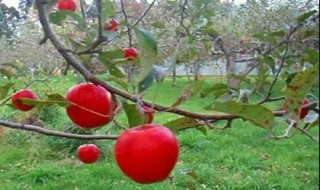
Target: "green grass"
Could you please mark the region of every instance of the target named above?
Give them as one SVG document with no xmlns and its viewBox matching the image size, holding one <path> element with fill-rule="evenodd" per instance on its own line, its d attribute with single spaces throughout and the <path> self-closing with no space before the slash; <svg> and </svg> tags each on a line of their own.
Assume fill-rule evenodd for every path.
<svg viewBox="0 0 320 190">
<path fill-rule="evenodd" d="M 54 190 L 58 189 L 65 190 L 118 189 L 128 190 L 141 189 L 145 190 L 190 189 L 259 189 L 263 190 L 276 189 L 308 190 L 319 189 L 319 144 L 311 141 L 307 136 L 297 133 L 293 138 L 284 140 L 273 140 L 266 138 L 267 134 L 265 130 L 242 120 L 236 120 L 231 128 L 223 131 L 213 130 L 206 135 L 195 129 L 181 131 L 177 133 L 181 149 L 179 161 L 172 174 L 173 180 L 167 180 L 163 182 L 149 185 L 143 185 L 133 182 L 123 175 L 115 162 L 113 155 L 113 149 L 114 141 L 93 141 L 102 148 L 103 156 L 99 162 L 89 165 L 82 164 L 75 156 L 75 147 L 88 141 L 65 139 L 45 136 L 34 133 L 7 129 L 4 134 L 0 135 L 0 189 L 17 190 L 25 189 L 40 190 Z M 25 121 L 31 118 L 41 122 L 45 128 L 64 130 L 72 125 L 67 117 L 63 108 L 57 107 L 41 107 L 26 113 L 21 113 L 8 106 L 2 106 L 0 110 L 1 118 L 19 121 Z M 52 79 L 47 83 L 37 83 L 31 88 L 42 97 L 47 93 L 58 92 L 63 95 L 76 82 L 75 78 L 57 77 Z M 185 79 L 180 79 L 176 87 L 171 87 L 170 80 L 166 80 L 159 88 L 156 101 L 162 104 L 171 105 L 189 82 Z M 208 97 L 203 99 L 195 97 L 185 103 L 181 108 L 193 111 L 205 112 L 202 105 L 210 104 L 212 100 Z M 174 114 L 162 113 L 156 113 L 155 122 L 164 123 L 176 117 Z M 158 85 L 154 85 L 145 95 L 147 99 L 152 100 Z M 314 135 L 319 135 L 319 130 L 317 126 L 310 131 Z M 122 114 L 118 120 L 125 125 L 126 121 Z M 267 107 L 277 108 L 280 104 L 273 103 Z M 279 134 L 283 133 L 283 125 L 279 125 Z M 255 95 L 251 95 L 254 101 L 259 98 Z M 96 132 L 104 132 L 103 128 Z"/>
</svg>

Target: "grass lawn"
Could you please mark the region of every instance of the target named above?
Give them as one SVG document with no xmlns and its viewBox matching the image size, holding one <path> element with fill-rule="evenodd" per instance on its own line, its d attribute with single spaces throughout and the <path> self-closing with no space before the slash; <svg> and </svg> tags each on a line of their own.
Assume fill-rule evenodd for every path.
<svg viewBox="0 0 320 190">
<path fill-rule="evenodd" d="M 50 137 L 28 132 L 0 128 L 0 190 L 22 190 L 27 189 L 38 190 L 92 190 L 117 189 L 132 190 L 203 189 L 251 189 L 314 190 L 319 189 L 319 144 L 312 141 L 307 136 L 297 133 L 292 139 L 278 140 L 267 139 L 267 131 L 246 121 L 236 120 L 231 128 L 223 131 L 211 130 L 205 136 L 201 131 L 194 129 L 177 132 L 181 150 L 179 161 L 172 174 L 172 180 L 167 180 L 163 182 L 149 185 L 143 185 L 133 182 L 123 175 L 115 162 L 113 155 L 113 149 L 114 141 L 88 141 Z M 47 107 L 39 107 L 29 112 L 21 113 L 8 106 L 2 106 L 0 110 L 0 119 L 9 119 L 15 121 L 37 123 L 46 128 L 58 130 L 66 130 L 74 132 L 78 129 L 70 128 L 72 124 L 67 117 L 63 108 L 57 106 Z M 170 106 L 179 96 L 188 83 L 187 79 L 179 79 L 177 87 L 171 87 L 171 82 L 169 78 L 161 86 L 154 85 L 145 95 L 146 99 L 153 100 L 156 93 L 155 102 Z M 57 92 L 64 95 L 69 88 L 75 84 L 76 79 L 71 77 L 53 77 L 46 83 L 36 83 L 32 88 L 41 98 L 47 93 Z M 86 165 L 81 163 L 75 156 L 75 150 L 81 143 L 97 143 L 102 150 L 103 156 L 97 163 Z M 181 108 L 198 112 L 208 112 L 202 108 L 211 103 L 212 98 L 208 97 L 202 99 L 194 97 L 181 106 Z M 154 122 L 163 124 L 178 116 L 167 113 L 156 113 Z M 282 119 L 277 119 L 278 124 L 276 132 L 283 133 L 283 123 Z M 309 132 L 314 135 L 319 136 L 319 127 L 315 127 Z M 112 124 L 95 132 L 104 133 L 109 128 L 113 131 Z M 118 119 L 123 125 L 127 124 L 123 113 Z M 276 108 L 280 106 L 279 102 L 266 105 L 271 108 Z M 255 102 L 259 97 L 253 94 L 250 98 Z"/>
</svg>

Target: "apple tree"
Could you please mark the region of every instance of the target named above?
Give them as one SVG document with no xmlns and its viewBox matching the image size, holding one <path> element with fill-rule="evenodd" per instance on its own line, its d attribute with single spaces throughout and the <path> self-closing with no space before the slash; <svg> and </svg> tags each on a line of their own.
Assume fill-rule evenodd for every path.
<svg viewBox="0 0 320 190">
<path fill-rule="evenodd" d="M 66 109 L 66 113 L 75 126 L 87 131 L 94 131 L 93 134 L 80 134 L 46 129 L 39 126 L 0 119 L 0 125 L 11 128 L 30 131 L 52 136 L 80 139 L 103 139 L 116 140 L 115 149 L 115 157 L 118 165 L 125 175 L 138 183 L 152 183 L 162 181 L 169 176 L 177 161 L 179 153 L 179 145 L 175 135 L 178 131 L 193 128 L 206 132 L 212 129 L 225 129 L 233 127 L 233 120 L 246 120 L 267 131 L 270 138 L 278 139 L 291 137 L 295 131 L 299 131 L 314 141 L 318 141 L 307 129 L 318 125 L 319 119 L 305 120 L 309 111 L 319 113 L 318 100 L 307 100 L 314 85 L 319 85 L 319 9 L 309 5 L 297 12 L 290 8 L 285 15 L 284 9 L 285 5 L 277 7 L 270 1 L 249 1 L 242 5 L 238 5 L 208 0 L 149 1 L 97 0 L 90 3 L 84 0 L 58 0 L 56 4 L 46 0 L 34 0 L 34 6 L 36 15 L 43 31 L 40 45 L 52 44 L 64 61 L 66 70 L 71 69 L 79 74 L 83 81 L 71 87 L 65 96 L 58 93 L 48 94 L 46 99 L 41 99 L 27 87 L 17 90 L 10 80 L 14 76 L 5 68 L 1 68 L 1 75 L 6 82 L 0 86 L 0 106 L 11 104 L 18 110 L 27 111 L 45 105 L 61 106 Z M 174 102 L 170 107 L 145 100 L 144 94 L 154 82 L 161 83 L 168 74 L 175 71 L 176 65 L 184 63 L 194 65 L 196 81 L 190 84 Z M 199 79 L 199 71 L 203 60 L 222 59 L 227 67 L 227 81 L 211 84 Z M 192 97 L 202 98 L 206 96 L 212 97 L 212 103 L 203 107 L 209 111 L 205 114 L 179 108 L 186 100 Z M 78 148 L 79 159 L 86 163 L 94 163 L 99 156 L 99 149 L 93 145 L 85 145 Z M 178 115 L 177 119 L 159 124 L 152 123 L 157 112 L 166 112 Z M 254 87 L 254 93 L 259 93 L 260 101 L 248 102 L 248 92 L 241 88 L 242 82 Z M 117 133 L 105 134 L 95 134 L 95 130 L 110 124 L 112 121 L 118 124 Z M 274 130 L 278 118 L 286 119 L 288 126 L 283 135 L 278 135 Z M 282 108 L 278 110 L 270 110 L 264 105 L 275 101 L 284 101 Z M 96 67 L 103 71 L 117 86 L 112 85 L 99 77 L 96 73 Z M 244 72 L 237 73 L 236 62 L 251 62 Z M 117 117 L 123 113 L 128 121 L 125 125 L 117 123 Z M 277 22 L 273 18 L 279 13 L 289 17 Z M 146 155 L 142 166 L 138 161 L 142 152 Z M 275 92 L 275 85 L 281 85 L 284 89 L 280 92 Z M 250 76 L 250 72 L 256 68 L 258 75 Z M 218 126 L 218 121 L 227 121 L 225 126 Z M 143 146 L 148 140 L 151 147 Z M 256 17 L 260 22 L 252 22 Z M 18 91 L 11 94 L 13 89 Z M 291 12 L 297 15 L 290 16 Z"/>
</svg>

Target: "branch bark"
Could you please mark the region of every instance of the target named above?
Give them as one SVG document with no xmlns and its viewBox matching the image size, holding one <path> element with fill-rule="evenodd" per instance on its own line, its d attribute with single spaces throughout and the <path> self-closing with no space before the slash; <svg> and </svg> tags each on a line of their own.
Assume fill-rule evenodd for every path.
<svg viewBox="0 0 320 190">
<path fill-rule="evenodd" d="M 10 128 L 14 129 L 18 129 L 23 130 L 30 131 L 42 134 L 49 136 L 53 136 L 60 137 L 77 139 L 92 140 L 115 140 L 119 137 L 116 135 L 85 135 L 75 134 L 57 131 L 47 129 L 37 126 L 18 123 L 1 120 L 0 121 L 0 125 Z"/>
</svg>

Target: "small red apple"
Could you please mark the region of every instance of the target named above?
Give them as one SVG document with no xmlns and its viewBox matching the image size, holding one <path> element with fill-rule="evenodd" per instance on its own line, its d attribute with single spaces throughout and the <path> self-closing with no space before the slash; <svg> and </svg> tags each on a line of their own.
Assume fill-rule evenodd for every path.
<svg viewBox="0 0 320 190">
<path fill-rule="evenodd" d="M 100 86 L 90 83 L 83 83 L 71 87 L 67 93 L 66 99 L 70 102 L 74 104 L 65 108 L 69 117 L 76 125 L 85 129 L 89 129 L 99 127 L 105 125 L 113 119 L 110 117 L 111 111 L 112 113 L 111 106 L 112 102 L 111 98 L 111 94 L 105 89 Z"/>
<path fill-rule="evenodd" d="M 77 4 L 76 6 L 76 1 L 74 0 L 59 0 L 58 3 L 58 10 L 63 11 L 70 11 L 74 12 L 76 10 Z"/>
<path fill-rule="evenodd" d="M 115 19 L 110 19 L 112 20 L 107 20 L 104 24 L 104 30 L 107 31 L 117 31 L 119 26 L 119 24 L 117 20 Z"/>
<path fill-rule="evenodd" d="M 299 112 L 299 117 L 300 119 L 304 119 L 308 114 L 309 110 L 305 108 L 301 108 Z M 302 106 L 306 105 L 310 103 L 306 97 L 303 101 Z"/>
<path fill-rule="evenodd" d="M 27 105 L 22 103 L 19 99 L 22 98 L 37 99 L 37 98 L 36 94 L 29 89 L 24 89 L 22 90 L 21 90 L 12 95 L 11 100 L 14 107 L 22 111 L 28 111 L 35 107 L 33 106 L 35 105 Z"/>
<path fill-rule="evenodd" d="M 300 108 L 299 111 L 299 119 L 304 119 L 307 115 L 309 111 L 308 109 L 304 108 Z M 282 106 L 282 109 L 286 111 L 286 110 L 288 106 L 288 105 L 287 101 L 285 101 Z M 307 98 L 305 98 L 302 103 L 302 106 L 306 105 L 310 103 Z"/>
<path fill-rule="evenodd" d="M 124 48 L 124 57 L 128 60 L 133 60 L 134 57 L 135 59 L 138 55 L 138 50 L 134 48 L 130 47 L 132 48 Z"/>
<path fill-rule="evenodd" d="M 95 162 L 99 159 L 100 155 L 100 150 L 96 145 L 92 144 L 86 144 L 78 147 L 77 152 L 78 157 L 82 162 L 86 164 L 90 164 Z"/>
<path fill-rule="evenodd" d="M 114 150 L 116 161 L 119 167 L 125 175 L 136 182 L 144 184 L 159 182 L 167 179 L 177 162 L 179 154 L 179 144 L 177 139 L 170 129 L 160 125 L 154 124 L 147 124 L 138 126 L 125 131 L 121 134 L 116 142 Z"/>
<path fill-rule="evenodd" d="M 143 106 L 144 112 L 145 110 L 144 114 L 147 114 L 148 118 L 148 123 L 152 123 L 152 122 L 154 118 L 154 110 L 151 108 L 147 106 Z"/>
</svg>

